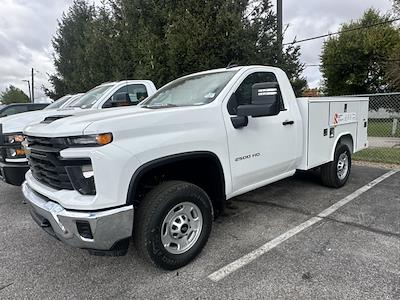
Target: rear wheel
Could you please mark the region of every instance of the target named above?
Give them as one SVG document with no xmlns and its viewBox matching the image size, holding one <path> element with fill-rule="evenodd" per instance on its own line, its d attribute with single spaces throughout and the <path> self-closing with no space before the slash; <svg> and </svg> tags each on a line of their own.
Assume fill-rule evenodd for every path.
<svg viewBox="0 0 400 300">
<path fill-rule="evenodd" d="M 337 188 L 341 187 L 346 184 L 350 174 L 351 168 L 351 152 L 347 145 L 340 144 L 336 147 L 334 161 L 331 162 L 321 167 L 321 179 L 323 184 L 327 186 Z"/>
<path fill-rule="evenodd" d="M 134 239 L 139 255 L 152 262 L 159 267 L 170 270 L 176 269 L 185 265 L 200 253 L 207 241 L 212 227 L 212 210 L 211 203 L 208 196 L 202 189 L 195 185 L 186 182 L 178 181 L 170 181 L 161 184 L 152 190 L 145 198 L 139 206 L 136 212 L 135 217 Z"/>
</svg>

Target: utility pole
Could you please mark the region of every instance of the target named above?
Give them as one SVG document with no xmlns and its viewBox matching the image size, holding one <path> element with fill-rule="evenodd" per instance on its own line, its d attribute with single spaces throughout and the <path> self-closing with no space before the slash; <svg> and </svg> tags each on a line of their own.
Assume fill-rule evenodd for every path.
<svg viewBox="0 0 400 300">
<path fill-rule="evenodd" d="M 30 102 L 32 102 L 32 98 L 30 85 L 30 81 L 28 80 L 22 80 L 23 82 L 27 82 L 28 86 L 29 94 L 29 98 Z"/>
<path fill-rule="evenodd" d="M 34 69 L 33 67 L 31 71 L 31 75 L 32 79 L 31 77 L 32 85 L 32 93 L 31 102 L 34 103 Z"/>
<path fill-rule="evenodd" d="M 278 63 L 281 61 L 283 49 L 283 11 L 282 0 L 277 0 L 277 33 L 278 49 L 279 53 L 278 55 L 279 59 Z"/>
</svg>

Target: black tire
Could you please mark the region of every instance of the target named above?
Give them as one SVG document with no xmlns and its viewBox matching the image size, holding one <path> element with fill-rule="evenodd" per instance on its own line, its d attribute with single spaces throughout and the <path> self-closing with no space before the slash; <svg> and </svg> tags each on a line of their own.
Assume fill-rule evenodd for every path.
<svg viewBox="0 0 400 300">
<path fill-rule="evenodd" d="M 321 166 L 321 179 L 323 184 L 330 187 L 339 188 L 345 185 L 350 175 L 351 169 L 351 152 L 347 145 L 342 144 L 338 144 L 335 150 L 334 161 Z M 345 177 L 341 178 L 338 173 L 338 169 L 339 159 L 342 154 L 347 155 L 348 161 L 348 168 Z"/>
<path fill-rule="evenodd" d="M 148 193 L 139 206 L 135 213 L 134 230 L 134 242 L 139 255 L 146 260 L 152 262 L 157 266 L 167 270 L 173 270 L 186 265 L 199 254 L 205 245 L 211 232 L 213 216 L 211 203 L 209 197 L 202 189 L 195 185 L 190 183 L 179 181 L 169 181 L 161 184 Z M 201 212 L 203 222 L 202 228 L 199 232 L 197 240 L 186 252 L 179 254 L 170 253 L 163 244 L 161 240 L 161 228 L 166 217 L 172 209 L 181 203 L 189 203 L 194 203 Z"/>
</svg>

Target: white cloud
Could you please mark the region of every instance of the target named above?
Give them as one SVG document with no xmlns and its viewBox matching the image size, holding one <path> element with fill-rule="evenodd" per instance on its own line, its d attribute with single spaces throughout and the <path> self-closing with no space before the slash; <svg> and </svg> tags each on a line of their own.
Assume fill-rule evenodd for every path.
<svg viewBox="0 0 400 300">
<path fill-rule="evenodd" d="M 0 90 L 4 90 L 8 85 L 12 84 L 22 89 L 28 94 L 28 88 L 26 83 L 21 81 L 25 79 L 30 80 L 31 68 L 35 68 L 35 98 L 43 97 L 42 85 L 48 86 L 48 82 L 46 74 L 54 72 L 54 67 L 52 61 L 52 54 L 51 40 L 56 31 L 57 19 L 61 17 L 63 11 L 71 4 L 72 0 L 65 1 L 61 0 L 42 0 L 38 1 L 20 0 L 0 0 L 0 78 Z"/>
<path fill-rule="evenodd" d="M 391 8 L 391 0 L 323 0 L 283 0 L 284 6 L 284 23 L 289 25 L 285 38 L 285 42 L 290 42 L 297 38 L 297 40 L 301 39 L 325 34 L 331 32 L 335 32 L 339 30 L 341 24 L 360 18 L 365 10 L 372 7 L 378 9 L 384 13 L 388 12 Z M 301 57 L 302 62 L 309 64 L 319 64 L 321 51 L 322 46 L 324 39 L 321 39 L 312 41 L 300 43 L 302 56 Z M 322 77 L 318 67 L 308 67 L 304 72 L 310 87 L 316 87 L 320 85 Z"/>
</svg>

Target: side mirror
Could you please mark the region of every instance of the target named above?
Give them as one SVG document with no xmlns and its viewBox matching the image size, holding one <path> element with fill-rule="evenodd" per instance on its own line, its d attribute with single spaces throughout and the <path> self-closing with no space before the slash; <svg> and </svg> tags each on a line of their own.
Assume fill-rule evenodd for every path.
<svg viewBox="0 0 400 300">
<path fill-rule="evenodd" d="M 254 117 L 273 116 L 279 114 L 280 109 L 279 86 L 277 82 L 269 82 L 265 83 L 257 83 L 252 86 L 252 103 L 247 105 L 241 105 L 237 107 L 237 116 L 250 116 Z"/>
</svg>

